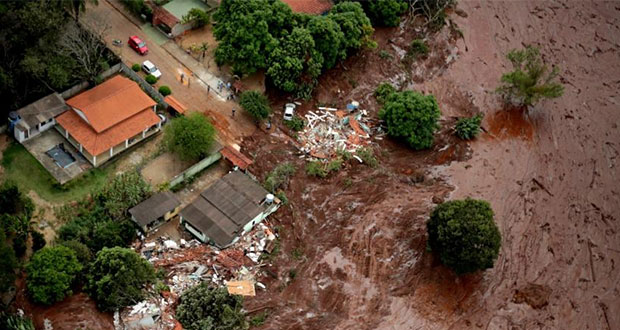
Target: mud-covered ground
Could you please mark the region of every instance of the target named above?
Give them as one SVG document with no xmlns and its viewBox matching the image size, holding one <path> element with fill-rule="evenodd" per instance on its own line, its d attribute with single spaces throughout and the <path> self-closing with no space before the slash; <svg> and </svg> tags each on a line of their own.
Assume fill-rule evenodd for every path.
<svg viewBox="0 0 620 330">
<path fill-rule="evenodd" d="M 274 217 L 282 225 L 282 251 L 269 269 L 274 276 L 262 279 L 270 289 L 245 302 L 249 312 L 269 311 L 265 329 L 619 329 L 620 320 L 620 276 L 615 264 L 620 257 L 618 180 L 620 60 L 620 4 L 614 2 L 556 1 L 459 1 L 458 11 L 449 15 L 455 25 L 427 38 L 432 50 L 428 58 L 404 65 L 399 61 L 410 41 L 422 35 L 410 25 L 375 32 L 379 47 L 347 61 L 344 67 L 322 77 L 314 100 L 301 108 L 306 111 L 318 102 L 342 107 L 350 99 L 356 99 L 375 117 L 378 109 L 371 92 L 379 82 L 388 80 L 402 87 L 436 94 L 442 111 L 442 129 L 432 150 L 417 153 L 388 140 L 375 141 L 380 165 L 375 169 L 353 162 L 347 163 L 345 169 L 328 179 L 307 178 L 295 148 L 278 134 L 267 135 L 260 130 L 244 141 L 243 151 L 257 158 L 252 169 L 260 178 L 282 161 L 293 161 L 299 169 L 286 190 L 291 203 Z M 426 252 L 425 221 L 434 204 L 444 199 L 469 197 L 490 200 L 503 237 L 500 255 L 493 270 L 458 278 Z M 502 73 L 510 68 L 503 54 L 526 43 L 539 46 L 546 61 L 560 65 L 566 94 L 560 99 L 543 102 L 529 110 L 504 108 L 493 93 Z M 470 144 L 456 140 L 449 131 L 455 117 L 483 112 L 485 132 Z M 393 55 L 392 60 L 379 57 L 381 49 Z"/>
</svg>

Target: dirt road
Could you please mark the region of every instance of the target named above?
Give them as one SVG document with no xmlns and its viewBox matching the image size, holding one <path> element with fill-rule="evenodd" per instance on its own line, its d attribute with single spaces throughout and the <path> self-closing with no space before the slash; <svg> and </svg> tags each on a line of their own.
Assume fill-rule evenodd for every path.
<svg viewBox="0 0 620 330">
<path fill-rule="evenodd" d="M 212 118 L 214 124 L 218 130 L 220 140 L 226 144 L 231 143 L 239 143 L 243 137 L 252 133 L 256 127 L 250 118 L 239 111 L 235 118 L 230 117 L 232 108 L 240 109 L 237 103 L 230 101 L 223 101 L 212 92 L 208 94 L 207 87 L 199 80 L 192 77 L 188 85 L 187 79 L 191 76 L 192 72 L 169 53 L 138 26 L 128 19 L 118 10 L 111 6 L 108 0 L 102 0 L 96 5 L 88 4 L 88 8 L 82 17 L 86 24 L 109 25 L 106 41 L 111 49 L 117 53 L 126 65 L 130 67 L 135 63 L 141 63 L 146 60 L 153 62 L 162 71 L 162 76 L 156 86 L 166 85 L 170 87 L 174 96 L 193 111 L 200 111 Z M 142 57 L 127 45 L 127 38 L 132 35 L 137 35 L 145 41 L 149 49 L 149 53 Z M 123 47 L 118 47 L 111 44 L 113 39 L 119 39 L 123 41 Z M 185 77 L 182 84 L 181 73 Z M 173 40 L 168 42 L 175 46 Z"/>
<path fill-rule="evenodd" d="M 620 304 L 620 275 L 614 265 L 620 257 L 620 208 L 618 155 L 620 139 L 617 92 L 620 88 L 620 8 L 617 2 L 545 1 L 459 1 L 460 15 L 450 14 L 457 26 L 450 37 L 448 28 L 428 40 L 432 50 L 428 59 L 417 61 L 407 73 L 394 63 L 417 35 L 413 28 L 376 31 L 379 47 L 346 62 L 347 71 L 335 70 L 321 78 L 314 102 L 343 104 L 348 98 L 359 100 L 375 116 L 378 109 L 371 95 L 377 83 L 387 80 L 436 95 L 442 111 L 442 127 L 432 151 L 414 152 L 390 141 L 378 141 L 380 167 L 374 170 L 353 162 L 335 176 L 324 180 L 309 178 L 300 169 L 286 190 L 292 205 L 275 215 L 283 229 L 283 251 L 269 270 L 278 276 L 262 279 L 272 289 L 245 303 L 249 311 L 267 308 L 270 312 L 265 329 L 618 329 Z M 458 278 L 426 252 L 425 222 L 433 204 L 447 198 L 469 197 L 489 199 L 503 236 L 500 256 L 493 270 Z M 539 45 L 546 61 L 562 67 L 561 80 L 567 89 L 561 99 L 545 102 L 527 111 L 504 109 L 493 93 L 501 76 L 509 67 L 503 54 L 524 44 Z M 303 167 L 293 148 L 257 132 L 243 144 L 246 153 L 256 155 L 254 170 L 260 177 L 282 161 L 291 161 Z M 483 112 L 485 133 L 472 143 L 457 142 L 449 133 L 455 117 Z M 378 57 L 380 49 L 392 54 L 394 62 Z M 457 37 L 461 29 L 464 39 Z"/>
</svg>

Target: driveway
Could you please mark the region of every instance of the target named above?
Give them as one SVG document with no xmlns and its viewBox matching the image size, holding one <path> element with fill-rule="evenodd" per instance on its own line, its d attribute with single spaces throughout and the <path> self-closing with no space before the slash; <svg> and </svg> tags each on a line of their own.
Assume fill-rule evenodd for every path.
<svg viewBox="0 0 620 330">
<path fill-rule="evenodd" d="M 129 68 L 136 63 L 140 64 L 147 59 L 154 63 L 162 71 L 162 76 L 155 87 L 166 85 L 171 88 L 173 96 L 183 103 L 192 111 L 199 111 L 212 118 L 214 125 L 218 131 L 218 137 L 222 144 L 229 144 L 240 143 L 243 137 L 252 134 L 256 128 L 251 118 L 238 110 L 234 118 L 231 115 L 233 108 L 239 110 L 239 105 L 233 101 L 227 101 L 222 97 L 215 94 L 213 88 L 208 94 L 207 85 L 201 80 L 194 76 L 199 76 L 213 85 L 213 80 L 207 80 L 215 74 L 208 72 L 192 72 L 206 69 L 199 67 L 187 68 L 164 48 L 179 47 L 171 40 L 165 41 L 158 36 L 154 36 L 152 28 L 148 25 L 144 26 L 145 31 L 135 23 L 137 19 L 125 17 L 130 14 L 114 7 L 122 8 L 120 4 L 111 5 L 108 0 L 100 1 L 96 6 L 88 2 L 88 8 L 84 14 L 82 20 L 87 25 L 95 24 L 99 26 L 108 25 L 109 27 L 105 41 L 110 49 L 114 51 Z M 141 56 L 127 45 L 127 38 L 132 35 L 137 35 L 146 42 L 150 52 L 145 56 Z M 113 39 L 121 39 L 124 45 L 120 47 L 111 45 Z"/>
</svg>

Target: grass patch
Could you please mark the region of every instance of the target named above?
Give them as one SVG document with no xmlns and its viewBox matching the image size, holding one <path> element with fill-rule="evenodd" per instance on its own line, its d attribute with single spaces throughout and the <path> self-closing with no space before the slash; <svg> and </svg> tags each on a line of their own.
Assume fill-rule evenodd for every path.
<svg viewBox="0 0 620 330">
<path fill-rule="evenodd" d="M 19 143 L 12 143 L 3 153 L 2 165 L 5 171 L 2 179 L 9 179 L 17 184 L 21 190 L 26 193 L 31 190 L 35 191 L 41 198 L 50 202 L 59 203 L 63 203 L 81 199 L 92 191 L 104 185 L 115 167 L 112 163 L 102 168 L 93 168 L 81 176 L 61 186 L 41 164 Z"/>
</svg>

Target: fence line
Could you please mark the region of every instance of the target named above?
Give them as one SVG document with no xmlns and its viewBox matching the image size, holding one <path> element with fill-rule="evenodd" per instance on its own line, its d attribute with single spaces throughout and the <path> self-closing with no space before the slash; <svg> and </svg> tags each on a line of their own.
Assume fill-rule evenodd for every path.
<svg viewBox="0 0 620 330">
<path fill-rule="evenodd" d="M 195 175 L 204 169 L 217 161 L 222 157 L 221 153 L 218 151 L 214 153 L 195 164 L 171 180 L 169 184 L 170 188 L 171 188 L 181 183 L 187 179 Z"/>
</svg>

